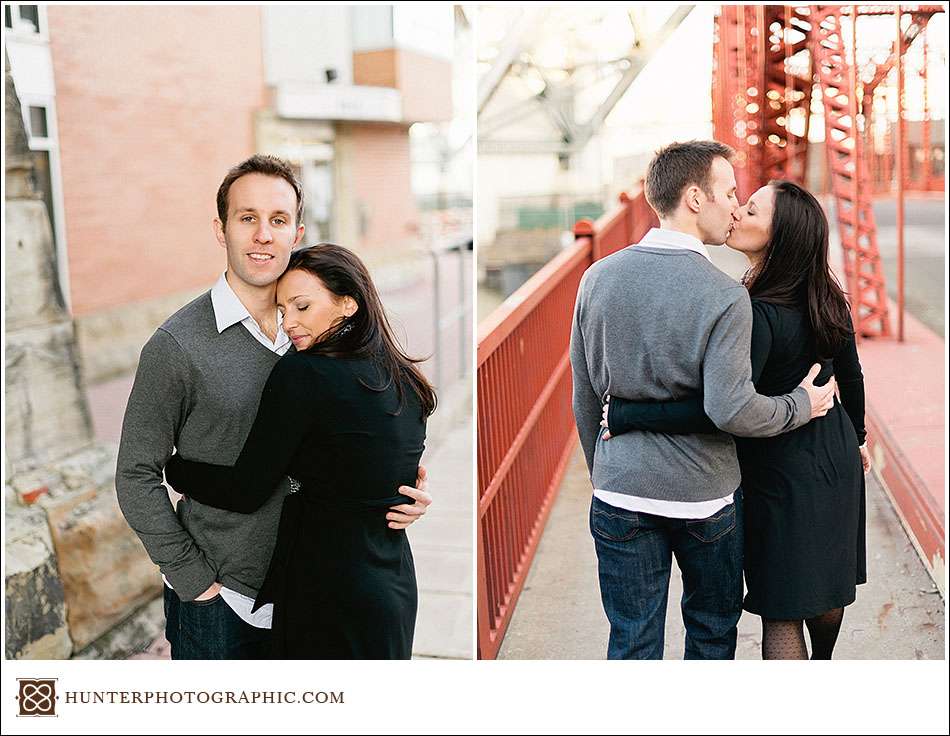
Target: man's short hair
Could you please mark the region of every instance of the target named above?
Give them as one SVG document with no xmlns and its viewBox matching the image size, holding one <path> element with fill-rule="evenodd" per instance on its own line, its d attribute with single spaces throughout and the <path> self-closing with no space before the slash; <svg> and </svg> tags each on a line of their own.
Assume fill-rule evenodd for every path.
<svg viewBox="0 0 950 736">
<path fill-rule="evenodd" d="M 648 167 L 645 182 L 645 196 L 647 201 L 659 217 L 669 217 L 677 210 L 683 191 L 690 185 L 698 185 L 709 199 L 713 198 L 709 178 L 712 164 L 715 158 L 722 157 L 728 161 L 734 156 L 734 149 L 718 141 L 694 140 L 686 142 L 670 144 L 657 152 Z"/>
<path fill-rule="evenodd" d="M 295 192 L 297 200 L 297 207 L 295 215 L 295 225 L 299 225 L 302 221 L 304 204 L 303 189 L 291 166 L 287 161 L 272 155 L 256 154 L 235 166 L 227 173 L 218 190 L 216 199 L 218 217 L 222 223 L 226 223 L 228 208 L 228 199 L 230 187 L 236 180 L 245 175 L 255 173 L 281 178 L 288 182 Z"/>
</svg>

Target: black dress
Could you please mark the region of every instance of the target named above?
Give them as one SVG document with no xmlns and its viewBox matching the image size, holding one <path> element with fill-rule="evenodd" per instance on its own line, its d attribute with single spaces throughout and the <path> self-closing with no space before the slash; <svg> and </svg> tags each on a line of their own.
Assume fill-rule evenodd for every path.
<svg viewBox="0 0 950 736">
<path fill-rule="evenodd" d="M 745 521 L 744 570 L 747 590 L 744 609 L 770 619 L 793 620 L 808 618 L 854 602 L 856 585 L 866 582 L 865 513 L 865 482 L 858 446 L 865 439 L 863 378 L 854 340 L 850 338 L 832 360 L 824 361 L 816 383 L 825 384 L 833 371 L 841 398 L 828 413 L 795 430 L 771 438 L 736 438 L 744 495 Z M 775 396 L 792 392 L 817 360 L 813 332 L 806 314 L 795 309 L 753 300 L 752 377 L 759 394 Z M 608 422 L 612 435 L 632 430 L 678 433 L 710 432 L 716 429 L 702 411 L 702 397 L 662 403 L 640 403 L 611 397 Z"/>
<path fill-rule="evenodd" d="M 407 385 L 401 410 L 395 382 L 387 387 L 375 362 L 290 352 L 276 364 L 265 385 L 256 419 L 234 467 L 192 462 L 173 455 L 166 468 L 166 479 L 177 491 L 202 503 L 242 513 L 252 513 L 273 493 L 281 476 L 288 475 L 299 483 L 299 490 L 285 497 L 274 554 L 253 609 L 273 601 L 273 657 L 283 659 L 408 659 L 411 655 L 417 604 L 417 589 L 412 556 L 405 531 L 390 529 L 384 516 L 391 505 L 414 502 L 396 492 L 400 485 L 414 486 L 425 440 L 425 421 L 416 395 Z"/>
</svg>

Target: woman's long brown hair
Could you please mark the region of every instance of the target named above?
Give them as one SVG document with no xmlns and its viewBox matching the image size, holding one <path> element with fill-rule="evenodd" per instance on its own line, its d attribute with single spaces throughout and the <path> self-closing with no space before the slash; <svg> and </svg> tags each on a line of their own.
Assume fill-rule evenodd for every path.
<svg viewBox="0 0 950 736">
<path fill-rule="evenodd" d="M 354 314 L 330 328 L 314 342 L 307 352 L 341 358 L 367 358 L 377 363 L 385 375 L 384 385 L 366 387 L 381 392 L 395 383 L 401 411 L 405 401 L 405 383 L 419 399 L 424 417 L 432 415 L 437 403 L 435 390 L 416 365 L 425 359 L 408 356 L 399 345 L 387 318 L 379 295 L 366 267 L 358 256 L 346 248 L 334 244 L 322 243 L 295 251 L 291 255 L 286 272 L 297 270 L 306 271 L 319 279 L 329 291 L 339 298 L 350 296 L 359 307 Z"/>
<path fill-rule="evenodd" d="M 829 266 L 829 228 L 827 218 L 818 200 L 802 187 L 790 181 L 776 180 L 768 183 L 776 191 L 770 237 L 762 264 L 744 279 L 751 298 L 780 305 L 806 309 L 815 337 L 817 354 L 821 358 L 831 358 L 853 332 L 848 304 L 844 293 Z"/>
</svg>

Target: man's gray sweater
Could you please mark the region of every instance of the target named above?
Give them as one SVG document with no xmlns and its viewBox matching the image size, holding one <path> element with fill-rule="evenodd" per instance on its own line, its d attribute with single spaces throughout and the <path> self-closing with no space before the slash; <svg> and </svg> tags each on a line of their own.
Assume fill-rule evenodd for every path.
<svg viewBox="0 0 950 736">
<path fill-rule="evenodd" d="M 144 345 L 124 419 L 117 463 L 116 488 L 121 511 L 182 601 L 194 600 L 215 582 L 254 598 L 262 582 L 275 544 L 282 502 L 290 486 L 286 478 L 261 509 L 248 515 L 211 508 L 184 497 L 174 509 L 163 484 L 163 470 L 175 446 L 186 459 L 229 466 L 237 460 L 254 420 L 264 384 L 280 356 L 256 341 L 240 323 L 218 333 L 209 291 L 171 316 Z"/>
<path fill-rule="evenodd" d="M 580 438 L 595 489 L 664 501 L 699 502 L 725 497 L 740 485 L 740 474 L 732 436 L 772 436 L 801 426 L 810 419 L 810 400 L 802 387 L 783 397 L 758 396 L 751 380 L 750 350 L 752 311 L 747 291 L 695 251 L 635 245 L 626 248 L 592 265 L 582 278 L 576 303 L 570 353 L 573 375 L 573 408 Z M 634 431 L 603 441 L 600 424 L 605 395 L 641 401 L 675 400 L 702 394 L 706 414 L 723 431 L 713 434 L 669 434 Z"/>
</svg>

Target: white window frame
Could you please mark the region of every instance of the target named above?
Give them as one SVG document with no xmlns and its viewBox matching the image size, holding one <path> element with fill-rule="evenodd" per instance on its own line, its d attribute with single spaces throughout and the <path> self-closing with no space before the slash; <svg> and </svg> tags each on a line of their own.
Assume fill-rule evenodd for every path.
<svg viewBox="0 0 950 736">
<path fill-rule="evenodd" d="M 17 41 L 26 41 L 33 40 L 38 42 L 49 43 L 47 9 L 45 4 L 35 3 L 20 3 L 12 2 L 7 4 L 10 8 L 14 26 L 11 30 L 4 25 L 4 32 L 12 35 Z M 20 5 L 36 5 L 39 27 L 36 32 L 26 30 L 21 26 Z"/>
<path fill-rule="evenodd" d="M 49 153 L 51 196 L 53 206 L 54 236 L 56 251 L 57 270 L 61 289 L 66 308 L 71 315 L 71 301 L 63 190 L 55 98 L 50 96 L 26 94 L 20 97 L 21 113 L 28 136 L 28 144 L 31 151 L 45 151 Z M 46 111 L 47 137 L 37 137 L 31 133 L 29 107 L 44 107 Z"/>
</svg>

